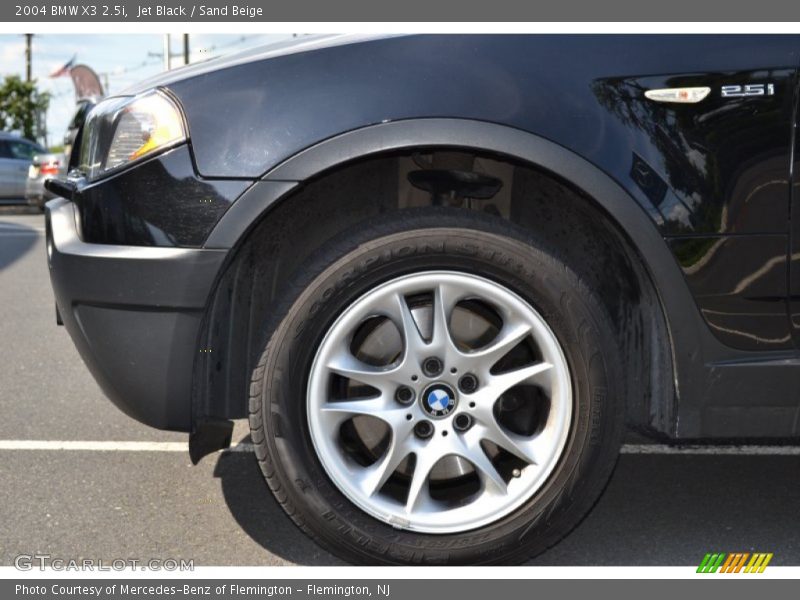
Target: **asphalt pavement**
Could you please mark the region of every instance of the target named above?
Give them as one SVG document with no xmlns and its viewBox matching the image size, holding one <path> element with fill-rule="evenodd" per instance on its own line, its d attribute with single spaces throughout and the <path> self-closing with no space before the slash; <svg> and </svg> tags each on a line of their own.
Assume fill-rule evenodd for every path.
<svg viewBox="0 0 800 600">
<path fill-rule="evenodd" d="M 43 216 L 3 208 L 0 218 L 0 421 L 0 565 L 10 565 L 18 554 L 46 553 L 60 558 L 133 559 L 167 558 L 193 559 L 196 565 L 333 565 L 341 562 L 320 549 L 293 526 L 269 494 L 250 451 L 228 451 L 207 457 L 197 466 L 192 466 L 186 451 L 162 451 L 163 442 L 186 442 L 185 435 L 152 430 L 126 417 L 105 399 L 80 359 L 63 327 L 57 327 L 45 256 Z M 697 565 L 706 552 L 774 552 L 773 565 L 800 565 L 800 455 L 737 455 L 623 454 L 604 496 L 580 526 L 564 541 L 530 563 L 544 565 Z M 57 449 L 58 442 L 158 442 L 134 450 Z M 237 423 L 234 442 L 248 443 L 246 423 Z M 29 442 L 40 442 L 41 449 L 24 449 Z"/>
</svg>

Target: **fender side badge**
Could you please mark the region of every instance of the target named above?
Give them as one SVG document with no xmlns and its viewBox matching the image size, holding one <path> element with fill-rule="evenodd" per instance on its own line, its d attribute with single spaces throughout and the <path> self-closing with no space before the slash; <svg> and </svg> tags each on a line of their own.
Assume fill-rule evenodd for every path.
<svg viewBox="0 0 800 600">
<path fill-rule="evenodd" d="M 711 91 L 711 87 L 689 87 L 685 88 L 672 88 L 649 90 L 645 91 L 645 96 L 649 99 L 657 102 L 676 103 L 686 103 L 690 104 L 699 102 L 706 98 Z"/>
</svg>

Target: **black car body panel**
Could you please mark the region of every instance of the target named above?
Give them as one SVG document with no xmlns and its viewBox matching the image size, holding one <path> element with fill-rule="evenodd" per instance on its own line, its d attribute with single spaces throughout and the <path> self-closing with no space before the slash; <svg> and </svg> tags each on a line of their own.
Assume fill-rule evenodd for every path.
<svg viewBox="0 0 800 600">
<path fill-rule="evenodd" d="M 196 341 L 205 303 L 226 252 L 217 250 L 87 244 L 80 239 L 75 204 L 61 198 L 46 203 L 46 220 L 48 260 L 57 305 L 64 324 L 87 365 L 105 393 L 123 412 L 144 423 L 158 428 L 188 431 L 191 427 L 191 391 L 192 371 L 197 352 Z"/>
<path fill-rule="evenodd" d="M 800 348 L 800 138 L 797 134 L 797 130 L 800 125 L 800 75 L 795 94 L 795 112 L 792 162 L 791 192 L 790 231 L 790 242 L 789 259 L 790 263 L 789 292 L 789 302 L 790 320 L 795 347 Z"/>
<path fill-rule="evenodd" d="M 176 81 L 167 87 L 184 103 L 199 172 L 207 177 L 260 177 L 303 148 L 340 133 L 383 122 L 418 118 L 451 117 L 499 123 L 527 131 L 572 149 L 619 182 L 648 213 L 663 235 L 787 234 L 788 186 L 795 69 L 798 62 L 797 40 L 790 36 L 748 37 L 745 45 L 739 36 L 540 36 L 413 36 L 371 40 L 239 64 Z M 743 349 L 792 348 L 784 304 L 785 286 L 769 285 L 732 303 L 733 311 L 720 311 L 720 298 L 744 295 L 720 281 L 694 290 L 714 334 L 729 345 Z M 682 106 L 659 104 L 643 98 L 644 89 L 707 85 L 717 90 L 730 81 L 742 86 L 769 80 L 778 92 L 774 96 L 730 99 L 715 93 L 701 104 Z M 775 259 L 769 244 L 750 261 L 764 263 Z M 737 265 L 739 281 L 749 276 L 734 255 L 727 262 Z M 772 261 L 773 282 L 787 265 Z M 686 262 L 701 259 L 683 254 Z M 210 87 L 222 93 L 202 93 Z M 654 43 L 660 51 L 646 51 Z"/>
<path fill-rule="evenodd" d="M 82 187 L 77 202 L 79 208 L 83 240 L 88 243 L 142 246 L 201 247 L 213 228 L 230 205 L 252 182 L 244 180 L 208 180 L 195 175 L 190 152 L 187 145 L 182 145 L 141 164 L 137 169 L 120 172 L 100 182 Z M 164 190 L 169 190 L 168 198 L 164 196 Z"/>
<path fill-rule="evenodd" d="M 106 282 L 104 298 L 84 300 L 59 263 L 64 253 L 56 248 L 51 259 L 58 302 L 66 324 L 100 381 L 132 415 L 157 426 L 189 429 L 202 414 L 190 414 L 193 390 L 183 377 L 202 349 L 201 319 L 214 294 L 217 279 L 252 227 L 309 181 L 364 157 L 413 148 L 475 148 L 539 167 L 572 184 L 598 203 L 630 240 L 658 292 L 669 329 L 677 401 L 657 430 L 672 437 L 784 437 L 800 435 L 798 312 L 797 231 L 790 231 L 789 215 L 798 201 L 793 173 L 800 36 L 482 36 L 391 37 L 301 46 L 301 51 L 255 52 L 182 70 L 140 84 L 131 94 L 159 85 L 181 102 L 191 143 L 79 190 L 75 200 L 82 223 L 77 233 L 87 246 L 163 246 L 164 252 L 196 252 L 185 271 L 168 281 L 159 278 L 156 260 L 135 268 L 137 292 L 121 272 Z M 707 99 L 695 105 L 658 104 L 643 97 L 646 89 L 703 85 L 713 90 Z M 147 313 L 162 338 L 147 340 L 125 332 L 136 321 L 75 306 L 123 306 L 135 313 Z M 91 344 L 126 344 L 135 339 L 140 353 L 150 343 L 149 358 L 125 367 L 98 357 Z M 774 95 L 721 97 L 721 86 L 773 85 Z M 113 341 L 87 341 L 99 327 L 116 327 Z M 151 379 L 154 363 L 180 365 L 177 374 L 165 368 Z M 197 297 L 187 303 L 181 290 L 189 284 Z M 175 296 L 156 301 L 160 292 L 172 286 Z M 174 408 L 156 410 L 158 402 L 175 403 Z M 222 417 L 243 416 L 231 408 Z"/>
</svg>

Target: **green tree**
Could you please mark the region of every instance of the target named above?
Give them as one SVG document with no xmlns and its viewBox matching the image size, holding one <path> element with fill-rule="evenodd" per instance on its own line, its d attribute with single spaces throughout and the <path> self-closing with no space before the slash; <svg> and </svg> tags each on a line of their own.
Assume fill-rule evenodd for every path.
<svg viewBox="0 0 800 600">
<path fill-rule="evenodd" d="M 0 125 L 4 131 L 11 131 L 18 132 L 30 139 L 35 139 L 37 132 L 37 124 L 41 115 L 47 110 L 50 100 L 50 94 L 46 92 L 41 92 L 37 89 L 35 81 L 29 82 L 23 81 L 18 75 L 10 75 L 5 78 L 0 88 Z"/>
</svg>

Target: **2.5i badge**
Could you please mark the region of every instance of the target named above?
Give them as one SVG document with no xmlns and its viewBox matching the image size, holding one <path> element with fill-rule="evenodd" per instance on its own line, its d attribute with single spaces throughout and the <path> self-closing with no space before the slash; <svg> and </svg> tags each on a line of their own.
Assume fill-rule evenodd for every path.
<svg viewBox="0 0 800 600">
<path fill-rule="evenodd" d="M 775 94 L 775 88 L 773 83 L 769 83 L 765 84 L 730 85 L 721 86 L 721 97 L 742 97 L 765 96 L 771 96 Z"/>
<path fill-rule="evenodd" d="M 648 90 L 644 93 L 647 98 L 656 102 L 690 104 L 697 103 L 705 99 L 712 92 L 709 86 L 698 87 L 669 88 Z M 725 98 L 771 96 L 775 95 L 775 87 L 773 83 L 764 84 L 726 85 L 721 86 L 721 96 Z"/>
</svg>

